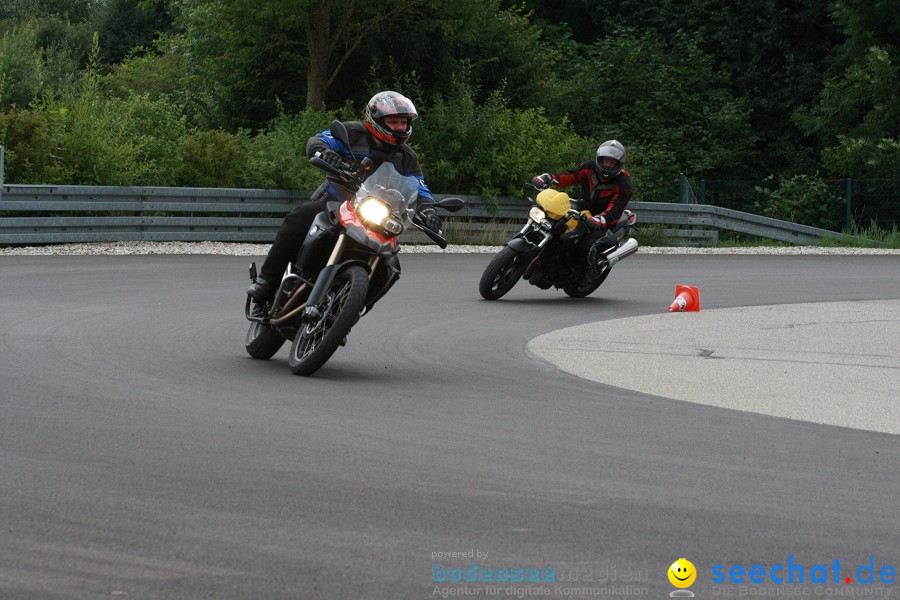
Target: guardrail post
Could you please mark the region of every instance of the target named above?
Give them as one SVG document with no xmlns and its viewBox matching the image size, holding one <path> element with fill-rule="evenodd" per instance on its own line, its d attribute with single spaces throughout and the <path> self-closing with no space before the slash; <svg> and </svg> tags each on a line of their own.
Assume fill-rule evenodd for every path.
<svg viewBox="0 0 900 600">
<path fill-rule="evenodd" d="M 686 177 L 683 172 L 679 172 L 679 184 L 678 197 L 679 203 L 687 203 L 686 184 Z"/>
<path fill-rule="evenodd" d="M 848 177 L 846 185 L 846 228 L 848 232 L 851 230 L 851 221 L 852 217 L 851 213 L 852 195 L 852 179 Z"/>
<path fill-rule="evenodd" d="M 700 184 L 700 204 L 706 205 L 706 200 L 705 196 L 706 194 L 706 190 L 705 179 L 701 179 Z"/>
<path fill-rule="evenodd" d="M 0 200 L 2 200 L 4 179 L 5 157 L 5 146 L 0 144 Z"/>
</svg>

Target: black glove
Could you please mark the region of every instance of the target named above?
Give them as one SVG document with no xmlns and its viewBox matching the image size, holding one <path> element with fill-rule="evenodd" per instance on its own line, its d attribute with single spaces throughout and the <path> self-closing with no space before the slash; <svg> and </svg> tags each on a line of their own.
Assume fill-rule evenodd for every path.
<svg viewBox="0 0 900 600">
<path fill-rule="evenodd" d="M 542 174 L 534 177 L 532 181 L 532 184 L 536 189 L 541 190 L 545 189 L 549 187 L 554 183 L 553 179 L 551 175 L 547 173 Z"/>
<path fill-rule="evenodd" d="M 606 229 L 607 225 L 605 217 L 601 215 L 597 215 L 590 218 L 585 221 L 588 228 L 593 231 Z"/>
<path fill-rule="evenodd" d="M 332 150 L 326 150 L 319 153 L 319 157 L 328 164 L 342 171 L 349 171 L 352 169 L 352 165 L 343 159 L 339 154 Z"/>
<path fill-rule="evenodd" d="M 423 223 L 427 228 L 437 233 L 441 233 L 442 229 L 442 221 L 438 216 L 436 211 L 433 207 L 427 206 L 419 210 L 419 214 L 421 215 Z"/>
</svg>

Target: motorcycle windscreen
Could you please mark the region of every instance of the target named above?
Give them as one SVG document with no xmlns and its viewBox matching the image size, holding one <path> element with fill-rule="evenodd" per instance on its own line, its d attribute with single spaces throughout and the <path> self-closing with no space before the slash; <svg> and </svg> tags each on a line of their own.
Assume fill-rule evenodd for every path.
<svg viewBox="0 0 900 600">
<path fill-rule="evenodd" d="M 408 212 L 414 210 L 418 194 L 419 182 L 415 177 L 401 175 L 390 162 L 384 162 L 369 176 L 356 193 L 357 203 L 367 197 L 374 197 L 390 206 L 393 215 L 403 221 Z"/>
</svg>

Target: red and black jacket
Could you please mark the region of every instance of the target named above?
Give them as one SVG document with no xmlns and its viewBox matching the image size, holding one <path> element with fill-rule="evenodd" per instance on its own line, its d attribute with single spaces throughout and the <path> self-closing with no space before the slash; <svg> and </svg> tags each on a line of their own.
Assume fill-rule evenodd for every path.
<svg viewBox="0 0 900 600">
<path fill-rule="evenodd" d="M 623 168 L 617 176 L 604 181 L 595 161 L 590 160 L 568 171 L 550 175 L 558 181 L 559 187 L 566 187 L 581 183 L 583 192 L 582 197 L 586 209 L 590 211 L 593 216 L 604 216 L 608 227 L 615 224 L 621 216 L 623 211 L 632 197 L 632 193 L 629 174 Z"/>
</svg>

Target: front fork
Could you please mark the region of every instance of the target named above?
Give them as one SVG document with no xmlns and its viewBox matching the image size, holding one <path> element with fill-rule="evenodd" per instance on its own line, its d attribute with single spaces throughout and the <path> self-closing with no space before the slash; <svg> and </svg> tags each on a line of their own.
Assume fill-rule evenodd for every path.
<svg viewBox="0 0 900 600">
<path fill-rule="evenodd" d="M 325 266 L 319 273 L 313 286 L 308 299 L 304 305 L 300 307 L 289 316 L 279 317 L 279 321 L 288 319 L 294 316 L 302 309 L 302 316 L 304 320 L 316 320 L 322 317 L 322 306 L 326 300 L 326 296 L 337 274 L 346 266 L 352 264 L 358 264 L 366 268 L 371 279 L 380 260 L 379 255 L 373 255 L 366 261 L 356 259 L 341 262 L 342 257 L 348 234 L 341 232 Z"/>
<path fill-rule="evenodd" d="M 553 237 L 553 233 L 535 225 L 529 221 L 516 236 L 507 243 L 507 246 L 521 253 L 523 261 L 527 261 L 528 264 L 521 277 L 527 280 L 533 271 L 538 260 L 548 243 Z M 536 243 L 532 240 L 527 239 L 528 234 L 532 232 L 540 233 L 543 237 Z"/>
</svg>

